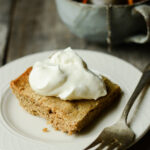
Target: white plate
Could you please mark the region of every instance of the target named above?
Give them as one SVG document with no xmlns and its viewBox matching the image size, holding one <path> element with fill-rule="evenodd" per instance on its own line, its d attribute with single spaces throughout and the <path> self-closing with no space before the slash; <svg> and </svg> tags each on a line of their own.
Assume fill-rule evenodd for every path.
<svg viewBox="0 0 150 150">
<path fill-rule="evenodd" d="M 0 99 L 1 106 L 0 113 L 1 111 L 0 126 L 0 149 L 5 150 L 25 150 L 29 149 L 34 150 L 70 150 L 79 150 L 85 147 L 96 138 L 103 128 L 112 124 L 118 120 L 124 107 L 127 102 L 137 83 L 141 75 L 141 72 L 131 65 L 115 57 L 98 52 L 81 50 L 76 50 L 81 57 L 85 60 L 90 68 L 98 71 L 102 74 L 106 76 L 113 81 L 120 85 L 124 93 L 123 97 L 122 97 L 120 102 L 113 108 L 107 111 L 96 121 L 90 126 L 85 129 L 81 134 L 73 135 L 69 136 L 59 131 L 55 131 L 51 126 L 46 125 L 46 121 L 44 119 L 33 116 L 29 114 L 20 107 L 17 100 L 8 87 L 10 81 L 15 78 L 23 72 L 36 61 L 44 59 L 48 57 L 52 51 L 48 52 L 40 53 L 24 57 L 6 65 L 0 69 L 0 89 L 1 101 Z M 129 115 L 129 122 L 131 127 L 136 135 L 136 141 L 140 139 L 146 132 L 149 128 L 150 122 L 150 89 L 146 93 L 146 94 L 142 100 L 139 98 L 134 105 L 134 106 Z M 51 132 L 46 133 L 42 133 L 42 129 L 47 126 Z"/>
</svg>

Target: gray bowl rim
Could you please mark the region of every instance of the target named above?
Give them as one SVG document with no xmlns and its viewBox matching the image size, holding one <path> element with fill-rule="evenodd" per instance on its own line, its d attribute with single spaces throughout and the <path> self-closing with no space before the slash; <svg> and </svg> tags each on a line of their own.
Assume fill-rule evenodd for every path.
<svg viewBox="0 0 150 150">
<path fill-rule="evenodd" d="M 78 2 L 74 0 L 65 0 L 68 1 L 74 4 L 82 7 L 93 8 L 99 8 L 109 6 L 105 4 L 101 5 L 89 4 L 85 4 Z M 143 4 L 144 4 L 149 1 L 150 3 L 150 0 L 142 0 L 142 1 L 134 3 L 133 5 L 125 4 L 119 5 L 121 4 L 111 5 L 113 8 L 128 8 L 136 6 Z"/>
</svg>

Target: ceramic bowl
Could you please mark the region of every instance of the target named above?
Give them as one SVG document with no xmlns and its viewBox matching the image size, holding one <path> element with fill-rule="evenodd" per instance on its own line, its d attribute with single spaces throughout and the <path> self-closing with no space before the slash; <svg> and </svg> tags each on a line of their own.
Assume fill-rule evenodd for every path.
<svg viewBox="0 0 150 150">
<path fill-rule="evenodd" d="M 107 42 L 111 42 L 114 44 L 122 43 L 124 42 L 145 43 L 150 41 L 150 0 L 148 0 L 136 3 L 133 5 L 114 5 L 112 6 L 104 5 L 84 4 L 71 0 L 56 0 L 56 3 L 59 15 L 62 20 L 68 27 L 73 33 L 79 37 L 84 38 L 90 41 L 98 42 L 106 44 Z"/>
</svg>

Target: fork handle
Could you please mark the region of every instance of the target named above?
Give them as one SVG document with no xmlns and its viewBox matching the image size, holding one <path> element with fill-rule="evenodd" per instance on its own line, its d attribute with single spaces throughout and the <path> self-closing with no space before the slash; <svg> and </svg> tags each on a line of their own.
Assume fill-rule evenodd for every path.
<svg viewBox="0 0 150 150">
<path fill-rule="evenodd" d="M 148 64 L 145 68 L 140 80 L 135 89 L 129 100 L 126 105 L 124 109 L 122 114 L 121 119 L 125 120 L 126 124 L 127 122 L 127 118 L 130 110 L 137 97 L 144 87 L 149 83 L 150 83 L 150 64 Z"/>
</svg>

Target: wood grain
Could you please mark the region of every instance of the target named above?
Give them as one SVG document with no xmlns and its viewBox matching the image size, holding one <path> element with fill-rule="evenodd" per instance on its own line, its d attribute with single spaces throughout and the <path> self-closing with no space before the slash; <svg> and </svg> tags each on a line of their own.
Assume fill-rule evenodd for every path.
<svg viewBox="0 0 150 150">
<path fill-rule="evenodd" d="M 61 21 L 58 16 L 54 0 L 31 0 L 33 1 L 27 0 L 17 0 L 16 8 L 14 14 L 11 34 L 10 41 L 8 49 L 8 54 L 7 61 L 11 61 L 15 59 L 32 53 L 41 52 L 46 50 L 61 49 L 71 46 L 72 48 L 85 49 L 92 49 L 98 51 L 102 51 L 108 53 L 106 47 L 102 47 L 100 44 L 92 43 L 88 42 L 73 35 Z M 111 53 L 112 54 L 127 61 L 131 63 L 140 69 L 141 69 L 149 62 L 150 58 L 150 45 L 149 44 L 145 45 L 123 45 L 114 47 Z"/>
<path fill-rule="evenodd" d="M 9 23 L 10 17 L 11 13 L 10 15 L 11 5 L 11 0 L 0 0 L 0 66 L 2 65 L 3 57 L 4 57 L 4 53 L 7 42 L 8 33 L 9 29 Z"/>
<path fill-rule="evenodd" d="M 7 60 L 10 61 L 25 55 L 41 51 L 45 51 L 46 50 L 64 48 L 70 45 L 73 47 L 78 47 L 80 44 L 82 48 L 85 48 L 86 42 L 83 40 L 79 39 L 70 33 L 67 28 L 63 24 L 60 20 L 57 14 L 55 6 L 54 0 L 31 0 L 33 1 L 27 0 L 18 0 L 14 14 L 12 29 L 10 42 L 9 45 L 8 56 Z"/>
</svg>

